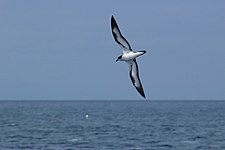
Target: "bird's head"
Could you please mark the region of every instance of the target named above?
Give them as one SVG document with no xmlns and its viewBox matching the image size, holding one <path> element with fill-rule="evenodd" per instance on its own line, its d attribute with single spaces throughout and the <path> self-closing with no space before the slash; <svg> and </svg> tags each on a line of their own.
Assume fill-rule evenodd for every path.
<svg viewBox="0 0 225 150">
<path fill-rule="evenodd" d="M 122 56 L 122 55 L 118 57 L 116 61 L 116 62 L 121 60 Z"/>
</svg>

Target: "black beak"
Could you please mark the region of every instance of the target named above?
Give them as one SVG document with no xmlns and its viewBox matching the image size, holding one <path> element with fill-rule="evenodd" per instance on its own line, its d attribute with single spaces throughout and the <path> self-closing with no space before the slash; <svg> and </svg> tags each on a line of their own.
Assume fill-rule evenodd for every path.
<svg viewBox="0 0 225 150">
<path fill-rule="evenodd" d="M 117 58 L 116 63 L 118 60 Z"/>
</svg>

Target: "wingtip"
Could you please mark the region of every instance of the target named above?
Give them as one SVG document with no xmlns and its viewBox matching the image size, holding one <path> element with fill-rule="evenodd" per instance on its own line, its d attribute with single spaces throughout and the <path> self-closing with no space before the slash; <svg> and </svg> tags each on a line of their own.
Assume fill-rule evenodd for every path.
<svg viewBox="0 0 225 150">
<path fill-rule="evenodd" d="M 112 30 L 115 28 L 117 28 L 119 31 L 118 26 L 115 19 L 113 15 L 111 17 L 111 26 Z M 114 33 L 113 34 L 114 36 Z"/>
<path fill-rule="evenodd" d="M 111 17 L 111 22 L 114 23 L 115 21 L 115 19 L 113 15 Z"/>
<path fill-rule="evenodd" d="M 140 95 L 144 96 L 142 97 L 146 99 L 146 97 L 144 93 Z"/>
<path fill-rule="evenodd" d="M 140 93 L 143 98 L 146 98 L 143 88 L 141 87 L 142 88 L 137 91 Z"/>
<path fill-rule="evenodd" d="M 142 89 L 138 89 L 137 87 L 137 90 L 142 97 L 145 98 L 146 98 L 145 94 L 142 87 L 140 88 Z"/>
</svg>

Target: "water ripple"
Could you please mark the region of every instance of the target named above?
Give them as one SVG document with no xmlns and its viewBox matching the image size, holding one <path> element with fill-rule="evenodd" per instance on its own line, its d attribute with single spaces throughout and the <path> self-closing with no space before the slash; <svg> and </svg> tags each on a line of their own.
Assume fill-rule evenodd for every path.
<svg viewBox="0 0 225 150">
<path fill-rule="evenodd" d="M 65 150 L 82 149 L 87 150 L 91 149 L 106 150 L 129 149 L 136 150 L 142 149 L 165 150 L 189 150 L 191 149 L 196 150 L 200 149 L 209 150 L 214 149 L 216 150 L 225 149 L 225 102 L 165 102 L 145 102 L 141 101 L 135 102 L 131 101 L 107 102 L 108 101 L 83 102 L 79 101 L 75 102 L 45 102 L 0 102 L 0 149 L 14 150 L 23 149 L 32 149 Z M 88 119 L 84 116 L 88 114 Z"/>
</svg>

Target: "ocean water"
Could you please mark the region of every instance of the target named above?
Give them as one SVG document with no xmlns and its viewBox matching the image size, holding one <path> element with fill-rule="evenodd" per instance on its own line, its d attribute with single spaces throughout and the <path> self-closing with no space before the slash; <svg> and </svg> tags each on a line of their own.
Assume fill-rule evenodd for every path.
<svg viewBox="0 0 225 150">
<path fill-rule="evenodd" d="M 139 101 L 0 101 L 0 150 L 83 150 L 166 150 L 225 150 L 225 101 L 147 101 L 141 100 Z"/>
</svg>

